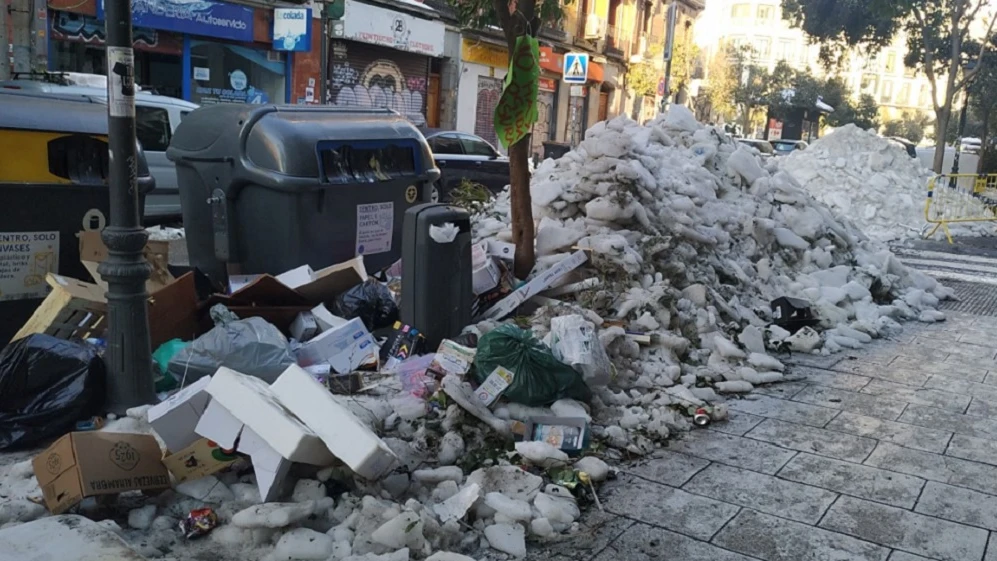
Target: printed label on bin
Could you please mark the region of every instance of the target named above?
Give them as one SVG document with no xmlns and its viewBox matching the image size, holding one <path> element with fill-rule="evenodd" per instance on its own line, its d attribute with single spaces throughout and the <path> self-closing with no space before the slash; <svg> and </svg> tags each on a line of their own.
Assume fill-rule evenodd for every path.
<svg viewBox="0 0 997 561">
<path fill-rule="evenodd" d="M 59 232 L 0 232 L 0 301 L 4 301 L 37 298 L 43 298 L 47 295 L 49 287 L 45 280 L 47 273 L 57 273 L 59 260 Z"/>
<path fill-rule="evenodd" d="M 370 255 L 387 252 L 391 250 L 394 225 L 394 213 L 393 202 L 383 202 L 381 203 L 363 204 L 357 206 L 356 251 L 356 255 Z"/>
</svg>

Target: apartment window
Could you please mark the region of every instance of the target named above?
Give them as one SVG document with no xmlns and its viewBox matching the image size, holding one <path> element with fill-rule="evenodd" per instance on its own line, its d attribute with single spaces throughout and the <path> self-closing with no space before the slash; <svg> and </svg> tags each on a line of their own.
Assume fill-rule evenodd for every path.
<svg viewBox="0 0 997 561">
<path fill-rule="evenodd" d="M 886 55 L 885 66 L 885 72 L 888 74 L 893 74 L 896 72 L 897 60 L 897 55 L 895 52 L 891 52 Z"/>
<path fill-rule="evenodd" d="M 893 82 L 888 80 L 884 80 L 880 100 L 883 103 L 889 103 L 892 101 L 893 93 Z"/>
<path fill-rule="evenodd" d="M 875 95 L 878 90 L 879 82 L 879 76 L 876 74 L 863 74 L 861 82 L 861 87 L 862 93 L 873 95 Z"/>
<path fill-rule="evenodd" d="M 761 22 L 766 22 L 772 19 L 774 12 L 772 6 L 761 5 L 757 7 L 757 19 Z"/>
<path fill-rule="evenodd" d="M 783 40 L 779 42 L 778 49 L 776 55 L 778 60 L 783 61 L 792 62 L 794 53 L 793 50 L 794 45 L 792 41 Z"/>
<path fill-rule="evenodd" d="M 751 9 L 751 5 L 746 3 L 742 3 L 740 4 L 734 4 L 731 9 L 731 17 L 736 20 L 741 19 L 746 19 L 750 17 Z"/>
<path fill-rule="evenodd" d="M 906 106 L 910 104 L 911 87 L 911 83 L 903 83 L 897 97 L 896 102 L 899 105 Z"/>
<path fill-rule="evenodd" d="M 918 97 L 918 107 L 924 107 L 928 106 L 930 102 L 930 98 L 929 87 L 926 83 L 920 86 Z"/>
<path fill-rule="evenodd" d="M 804 44 L 797 52 L 798 56 L 798 64 L 805 65 L 809 63 L 809 52 L 810 48 L 808 44 Z"/>
<path fill-rule="evenodd" d="M 763 37 L 756 37 L 753 45 L 757 57 L 761 60 L 765 61 L 771 59 L 771 49 L 772 43 L 771 38 Z"/>
</svg>

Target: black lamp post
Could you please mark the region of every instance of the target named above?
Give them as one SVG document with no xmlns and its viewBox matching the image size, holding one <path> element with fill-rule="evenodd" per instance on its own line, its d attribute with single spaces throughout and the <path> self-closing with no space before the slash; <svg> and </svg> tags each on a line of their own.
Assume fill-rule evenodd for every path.
<svg viewBox="0 0 997 561">
<path fill-rule="evenodd" d="M 140 199 L 137 183 L 138 152 L 136 139 L 135 108 L 134 59 L 130 0 L 105 0 L 107 49 L 110 220 L 101 237 L 109 250 L 108 257 L 97 270 L 107 284 L 108 320 L 106 363 L 108 372 L 107 410 L 120 414 L 127 408 L 152 402 L 154 398 L 154 386 L 151 369 L 150 335 L 148 318 L 146 282 L 150 275 L 150 267 L 142 255 L 148 236 L 140 222 Z"/>
</svg>

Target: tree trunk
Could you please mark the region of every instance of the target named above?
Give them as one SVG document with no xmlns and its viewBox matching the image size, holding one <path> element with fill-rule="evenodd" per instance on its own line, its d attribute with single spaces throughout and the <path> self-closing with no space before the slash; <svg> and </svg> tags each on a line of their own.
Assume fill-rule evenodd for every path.
<svg viewBox="0 0 997 561">
<path fill-rule="evenodd" d="M 945 150 L 947 138 L 947 131 L 951 116 L 950 111 L 943 108 L 943 109 L 936 111 L 936 124 L 935 135 L 936 141 L 932 169 L 937 174 L 941 174 L 944 164 Z"/>
<path fill-rule="evenodd" d="M 534 244 L 535 236 L 530 187 L 530 175 L 528 163 L 532 136 L 528 135 L 509 147 L 511 214 L 512 222 L 511 226 L 513 238 L 516 248 L 514 258 L 514 275 L 520 279 L 525 279 L 532 270 L 535 264 L 535 251 Z"/>
</svg>

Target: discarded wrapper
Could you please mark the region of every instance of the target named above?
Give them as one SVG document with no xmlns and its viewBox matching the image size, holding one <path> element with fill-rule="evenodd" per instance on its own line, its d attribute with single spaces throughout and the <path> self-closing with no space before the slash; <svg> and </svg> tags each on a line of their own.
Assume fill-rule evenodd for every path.
<svg viewBox="0 0 997 561">
<path fill-rule="evenodd" d="M 205 535 L 211 531 L 218 523 L 217 516 L 211 507 L 192 510 L 186 517 L 179 522 L 180 529 L 187 539 L 194 539 Z"/>
<path fill-rule="evenodd" d="M 514 373 L 498 365 L 477 389 L 476 394 L 481 403 L 487 406 L 491 406 L 511 384 L 514 377 Z"/>
<path fill-rule="evenodd" d="M 96 416 L 86 420 L 77 422 L 75 428 L 76 431 L 92 431 L 101 429 L 104 426 L 105 422 L 103 418 L 99 416 Z"/>
<path fill-rule="evenodd" d="M 476 353 L 476 349 L 468 348 L 448 339 L 444 339 L 441 343 L 433 359 L 428 368 L 429 372 L 439 379 L 448 374 L 453 374 L 462 377 L 466 375 L 469 371 L 474 362 L 474 358 Z"/>
</svg>

